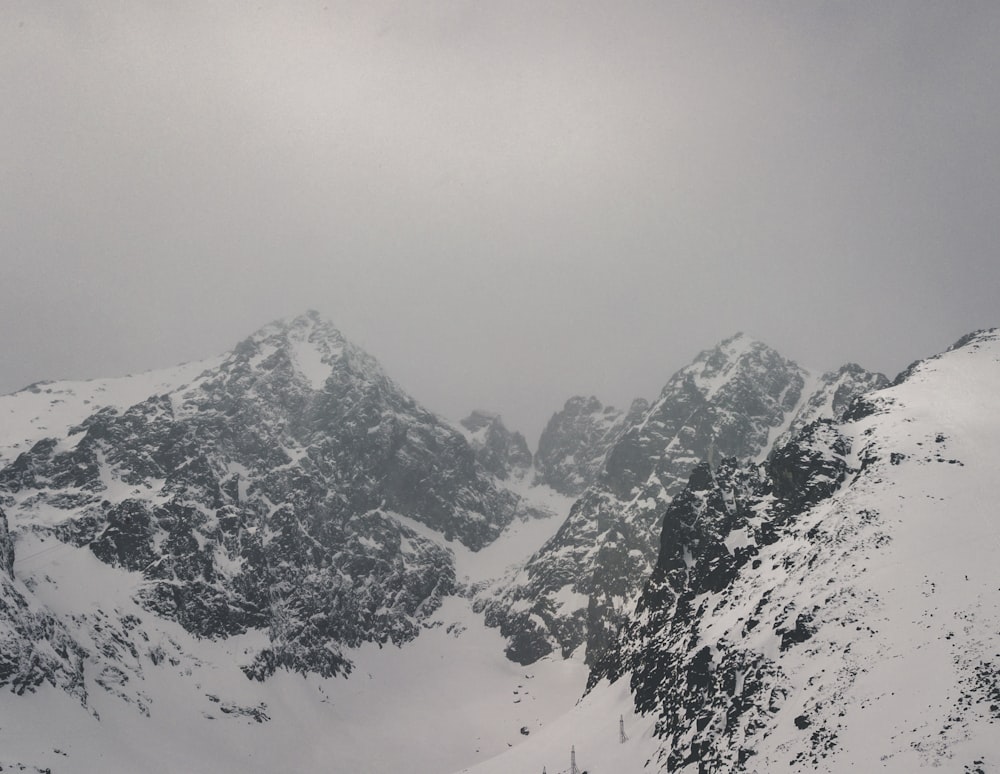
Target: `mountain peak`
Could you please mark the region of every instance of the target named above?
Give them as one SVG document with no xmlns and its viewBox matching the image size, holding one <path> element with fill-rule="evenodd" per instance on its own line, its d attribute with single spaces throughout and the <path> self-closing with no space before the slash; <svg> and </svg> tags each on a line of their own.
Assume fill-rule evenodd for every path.
<svg viewBox="0 0 1000 774">
<path fill-rule="evenodd" d="M 332 339 L 344 341 L 344 336 L 329 319 L 323 316 L 317 310 L 308 310 L 303 313 L 293 317 L 280 318 L 265 325 L 252 334 L 249 338 L 253 340 L 262 340 L 280 337 L 298 341 L 324 339 Z"/>
<path fill-rule="evenodd" d="M 737 362 L 751 354 L 759 355 L 763 353 L 772 354 L 778 354 L 774 348 L 759 339 L 742 332 L 738 332 L 720 341 L 713 349 L 702 351 L 696 360 L 717 358 L 721 356 L 732 362 Z"/>
<path fill-rule="evenodd" d="M 799 366 L 762 341 L 742 333 L 737 333 L 721 341 L 713 348 L 701 351 L 689 365 L 675 373 L 662 392 L 659 401 L 675 394 L 682 384 L 689 383 L 707 400 L 713 400 L 721 392 L 740 392 L 750 383 L 767 383 L 776 380 L 784 382 L 786 375 L 793 374 L 800 390 L 808 373 Z"/>
<path fill-rule="evenodd" d="M 721 348 L 729 346 L 733 344 L 738 344 L 742 342 L 752 342 L 756 340 L 742 331 L 738 331 L 720 341 L 716 348 Z"/>
<path fill-rule="evenodd" d="M 578 496 L 595 482 L 603 467 L 605 457 L 627 428 L 648 409 L 648 403 L 638 398 L 627 413 L 603 403 L 595 397 L 575 396 L 567 400 L 563 408 L 552 416 L 539 438 L 535 461 L 537 480 L 568 496 Z"/>
<path fill-rule="evenodd" d="M 262 327 L 238 345 L 232 352 L 237 361 L 245 362 L 253 369 L 260 367 L 269 368 L 273 358 L 280 352 L 287 358 L 293 369 L 312 390 L 323 390 L 336 362 L 346 354 L 350 354 L 352 362 L 365 363 L 368 370 L 379 368 L 375 360 L 349 342 L 333 324 L 313 309 L 297 316 L 276 320 Z"/>
</svg>

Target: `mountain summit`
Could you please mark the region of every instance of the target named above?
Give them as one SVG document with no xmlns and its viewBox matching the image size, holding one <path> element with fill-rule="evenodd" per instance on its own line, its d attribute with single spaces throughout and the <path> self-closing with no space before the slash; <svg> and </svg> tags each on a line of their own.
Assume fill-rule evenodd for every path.
<svg viewBox="0 0 1000 774">
<path fill-rule="evenodd" d="M 404 641 L 417 635 L 420 622 L 456 587 L 452 554 L 422 533 L 427 528 L 476 550 L 493 540 L 514 517 L 519 498 L 494 484 L 462 434 L 418 405 L 387 377 L 377 362 L 314 312 L 264 327 L 185 384 L 127 407 L 105 407 L 86 417 L 63 437 L 41 439 L 0 472 L 0 500 L 15 530 L 31 530 L 88 549 L 103 562 L 144 576 L 137 597 L 148 611 L 176 621 L 198 636 L 223 637 L 263 628 L 270 640 L 243 664 L 247 674 L 262 678 L 280 667 L 331 675 L 351 668 L 342 648 L 366 641 Z M 33 683 L 41 677 L 33 673 L 7 677 Z"/>
<path fill-rule="evenodd" d="M 893 386 L 858 399 L 840 422 L 825 418 L 809 424 L 762 467 L 726 462 L 700 465 L 664 515 L 657 564 L 617 648 L 597 674 L 628 677 L 639 711 L 655 716 L 663 770 L 771 771 L 789 765 L 798 770 L 911 772 L 926 767 L 988 772 L 997 766 L 994 726 L 1000 718 L 1000 686 L 996 634 L 1000 627 L 997 604 L 996 531 L 986 496 L 1000 450 L 1000 430 L 995 413 L 983 410 L 1000 385 L 1000 334 L 995 329 L 965 337 L 946 353 L 914 365 Z"/>
<path fill-rule="evenodd" d="M 508 655 L 519 663 L 531 663 L 555 650 L 566 656 L 585 645 L 587 662 L 594 665 L 611 642 L 655 561 L 660 522 L 673 497 L 682 489 L 695 466 L 705 460 L 715 465 L 725 458 L 754 459 L 766 454 L 804 405 L 817 405 L 817 416 L 829 405 L 805 393 L 809 373 L 760 341 L 739 333 L 704 351 L 670 378 L 657 399 L 642 412 L 630 414 L 629 423 L 614 432 L 617 438 L 605 454 L 596 482 L 580 496 L 559 532 L 538 551 L 505 589 L 480 603 L 490 621 L 509 638 Z M 850 385 L 861 392 L 868 384 L 860 375 Z"/>
</svg>

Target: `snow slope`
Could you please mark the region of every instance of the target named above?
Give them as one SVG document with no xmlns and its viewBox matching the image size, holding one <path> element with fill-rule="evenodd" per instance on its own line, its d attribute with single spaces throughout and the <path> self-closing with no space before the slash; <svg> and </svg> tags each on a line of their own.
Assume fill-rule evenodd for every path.
<svg viewBox="0 0 1000 774">
<path fill-rule="evenodd" d="M 448 772 L 494 756 L 530 739 L 521 730 L 534 734 L 572 707 L 586 679 L 587 668 L 578 660 L 546 659 L 525 670 L 503 657 L 503 639 L 471 611 L 469 599 L 450 596 L 424 624 L 420 636 L 401 647 L 367 644 L 349 652 L 355 667 L 349 679 L 294 675 L 282 670 L 263 683 L 249 680 L 240 668 L 268 641 L 264 630 L 218 640 L 195 638 L 175 623 L 152 616 L 132 599 L 145 581 L 140 573 L 127 573 L 98 561 L 90 551 L 29 533 L 18 540 L 15 570 L 20 591 L 61 619 L 89 653 L 86 670 L 87 706 L 64 692 L 46 685 L 24 696 L 0 693 L 0 765 L 51 768 L 53 772 L 264 772 L 320 770 L 334 774 L 380 774 L 387 771 Z M 561 521 L 565 513 L 514 523 L 500 539 L 520 552 L 524 541 L 536 549 L 535 525 Z M 476 567 L 475 554 L 454 542 L 450 547 L 463 555 L 457 564 L 480 578 L 501 567 L 498 559 Z M 524 488 L 536 507 L 562 501 L 551 489 Z M 418 523 L 428 535 L 447 545 L 441 536 Z"/>
<path fill-rule="evenodd" d="M 123 410 L 153 395 L 164 394 L 190 383 L 205 371 L 218 367 L 223 357 L 218 357 L 123 377 L 82 381 L 39 382 L 14 393 L 0 396 L 0 467 L 4 466 L 42 437 L 64 437 L 70 429 L 103 407 L 109 406 Z"/>
<path fill-rule="evenodd" d="M 579 769 L 594 774 L 647 771 L 696 772 L 912 772 L 931 769 L 982 774 L 1000 769 L 1000 527 L 992 494 L 1000 448 L 1000 417 L 993 407 L 1000 390 L 1000 334 L 993 330 L 966 337 L 949 352 L 915 365 L 898 384 L 860 399 L 840 424 L 829 420 L 809 426 L 793 448 L 774 456 L 764 468 L 727 462 L 717 468 L 699 467 L 667 512 L 660 560 L 616 656 L 621 675 L 613 684 L 603 679 L 574 709 L 520 747 L 462 772 L 485 774 L 518 771 L 566 772 L 573 745 Z M 623 716 L 629 741 L 617 745 L 618 714 Z"/>
<path fill-rule="evenodd" d="M 1000 565 L 996 562 L 1000 541 L 993 491 L 1000 450 L 1000 418 L 992 406 L 1000 387 L 1000 338 L 994 330 L 969 337 L 947 353 L 914 366 L 900 384 L 861 399 L 841 424 L 818 425 L 797 449 L 799 470 L 779 455 L 766 472 L 773 480 L 755 480 L 756 470 L 700 472 L 667 515 L 660 561 L 619 654 L 637 698 L 654 719 L 662 743 L 657 765 L 664 771 L 880 771 L 904 773 L 927 768 L 969 772 L 1000 769 Z M 666 560 L 695 551 L 696 561 Z M 727 519 L 741 540 L 724 535 Z M 721 525 L 716 538 L 703 525 Z M 805 509 L 794 505 L 803 493 Z"/>
<path fill-rule="evenodd" d="M 575 752 L 578 770 L 590 774 L 629 774 L 642 772 L 655 757 L 658 741 L 653 734 L 654 721 L 635 714 L 632 697 L 625 682 L 612 685 L 605 684 L 596 689 L 522 745 L 478 765 L 461 769 L 457 774 L 509 774 L 513 772 L 541 772 L 545 770 L 547 774 L 563 774 L 570 771 L 571 752 Z M 620 742 L 620 721 L 624 722 L 626 741 Z"/>
</svg>

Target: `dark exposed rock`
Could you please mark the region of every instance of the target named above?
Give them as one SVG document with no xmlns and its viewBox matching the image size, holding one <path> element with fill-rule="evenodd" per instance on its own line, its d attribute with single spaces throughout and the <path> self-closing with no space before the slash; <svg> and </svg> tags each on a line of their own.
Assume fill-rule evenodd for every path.
<svg viewBox="0 0 1000 774">
<path fill-rule="evenodd" d="M 562 410 L 554 414 L 541 434 L 535 458 L 536 480 L 570 496 L 579 496 L 585 489 L 596 481 L 603 468 L 606 457 L 626 429 L 637 421 L 648 408 L 648 402 L 642 399 L 635 400 L 626 414 L 610 406 L 605 406 L 595 397 L 576 396 L 568 400 Z"/>
<path fill-rule="evenodd" d="M 754 560 L 804 510 L 830 496 L 845 478 L 850 444 L 829 420 L 810 424 L 790 443 L 773 454 L 766 465 L 740 464 L 734 459 L 723 460 L 716 468 L 703 462 L 692 471 L 687 486 L 675 496 L 664 514 L 657 564 L 637 603 L 634 617 L 626 624 L 618 640 L 592 668 L 590 683 L 629 676 L 637 710 L 657 715 L 656 733 L 667 739 L 667 770 L 674 770 L 695 761 L 711 762 L 711 770 L 739 769 L 755 752 L 744 743 L 781 705 L 781 667 L 761 653 L 723 641 L 706 643 L 700 634 L 711 600 L 724 598 L 740 573 L 755 573 L 761 564 Z M 796 612 L 793 625 L 775 625 L 782 652 L 813 637 L 815 610 Z M 761 621 L 751 616 L 744 622 L 744 633 L 756 631 Z"/>
<path fill-rule="evenodd" d="M 141 571 L 151 564 L 157 556 L 153 549 L 154 527 L 149 506 L 143 501 L 130 499 L 109 507 L 105 514 L 103 531 L 90 544 L 90 548 L 98 558 L 105 562 L 134 571 Z"/>
<path fill-rule="evenodd" d="M 889 386 L 889 380 L 882 374 L 869 371 L 854 363 L 848 363 L 837 370 L 825 373 L 819 378 L 818 383 L 797 412 L 785 432 L 775 440 L 773 448 L 780 449 L 797 435 L 809 424 L 821 419 L 843 420 L 849 411 L 859 411 L 853 404 L 860 397 Z"/>
<path fill-rule="evenodd" d="M 520 433 L 507 430 L 499 416 L 480 411 L 474 411 L 460 423 L 469 433 L 468 439 L 477 460 L 483 469 L 502 480 L 522 477 L 532 465 L 532 456 L 525 439 Z"/>
<path fill-rule="evenodd" d="M 791 510 L 797 512 L 829 496 L 843 482 L 848 470 L 846 458 L 850 451 L 850 443 L 836 428 L 832 420 L 820 420 L 805 427 L 800 434 L 784 446 L 774 452 L 768 462 L 768 471 L 773 482 L 775 494 L 786 503 Z"/>
<path fill-rule="evenodd" d="M 780 651 L 785 651 L 794 645 L 805 642 L 811 638 L 815 632 L 813 625 L 813 613 L 809 612 L 799 613 L 796 619 L 794 627 L 790 630 L 780 629 L 776 630 L 776 634 L 781 635 Z"/>
<path fill-rule="evenodd" d="M 9 531 L 9 527 L 6 515 L 2 509 L 0 509 L 0 573 L 4 573 L 11 579 L 13 579 L 14 550 L 13 539 Z"/>
</svg>

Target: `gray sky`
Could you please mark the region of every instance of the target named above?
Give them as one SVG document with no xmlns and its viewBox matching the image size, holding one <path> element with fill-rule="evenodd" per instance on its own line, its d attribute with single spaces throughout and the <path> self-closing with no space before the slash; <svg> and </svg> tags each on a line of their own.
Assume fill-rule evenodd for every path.
<svg viewBox="0 0 1000 774">
<path fill-rule="evenodd" d="M 115 375 L 217 354 L 272 319 L 316 308 L 380 360 L 391 375 L 425 405 L 455 419 L 476 406 L 500 412 L 533 443 L 547 418 L 573 393 L 592 393 L 618 405 L 656 394 L 668 376 L 696 353 L 738 329 L 759 337 L 809 367 L 826 370 L 850 359 L 891 374 L 974 328 L 1000 324 L 1000 2 L 406 2 L 390 3 L 96 2 L 0 1 L 0 393 L 43 379 Z"/>
</svg>

